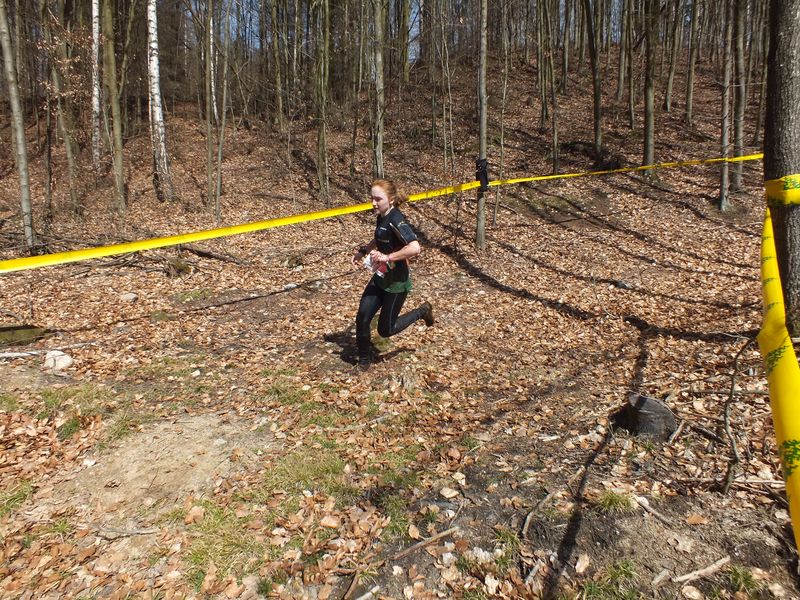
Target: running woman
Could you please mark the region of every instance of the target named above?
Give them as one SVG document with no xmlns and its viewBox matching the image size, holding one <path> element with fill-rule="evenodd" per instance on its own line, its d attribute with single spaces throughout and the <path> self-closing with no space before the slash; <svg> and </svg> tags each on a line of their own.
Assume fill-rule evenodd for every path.
<svg viewBox="0 0 800 600">
<path fill-rule="evenodd" d="M 370 194 L 373 208 L 377 215 L 377 221 L 374 238 L 370 242 L 355 249 L 351 261 L 354 266 L 366 265 L 374 274 L 362 294 L 356 320 L 356 337 L 358 352 L 358 366 L 367 370 L 372 360 L 370 334 L 370 323 L 380 309 L 378 332 L 381 337 L 387 338 L 400 332 L 421 318 L 429 328 L 435 323 L 431 305 L 428 301 L 401 316 L 400 312 L 412 285 L 407 261 L 422 251 L 415 233 L 398 207 L 406 199 L 391 180 L 377 180 L 372 183 Z"/>
</svg>

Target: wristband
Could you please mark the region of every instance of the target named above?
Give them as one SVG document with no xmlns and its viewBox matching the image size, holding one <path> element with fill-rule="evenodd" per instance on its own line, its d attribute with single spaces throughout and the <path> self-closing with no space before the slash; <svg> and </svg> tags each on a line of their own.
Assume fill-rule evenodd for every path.
<svg viewBox="0 0 800 600">
<path fill-rule="evenodd" d="M 363 245 L 359 247 L 358 246 L 357 251 L 364 256 L 365 256 L 370 253 L 369 252 L 367 245 Z"/>
</svg>

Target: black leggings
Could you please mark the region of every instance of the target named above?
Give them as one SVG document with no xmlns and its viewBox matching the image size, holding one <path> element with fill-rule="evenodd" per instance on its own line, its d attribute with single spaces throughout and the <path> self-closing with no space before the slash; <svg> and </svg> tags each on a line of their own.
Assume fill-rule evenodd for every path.
<svg viewBox="0 0 800 600">
<path fill-rule="evenodd" d="M 378 334 L 382 337 L 387 338 L 402 331 L 420 318 L 419 311 L 415 309 L 401 316 L 399 314 L 407 296 L 407 292 L 395 293 L 388 292 L 377 286 L 374 282 L 370 281 L 362 295 L 356 319 L 356 335 L 359 357 L 364 358 L 369 356 L 370 348 L 370 324 L 376 313 L 381 310 L 378 325 Z"/>
</svg>

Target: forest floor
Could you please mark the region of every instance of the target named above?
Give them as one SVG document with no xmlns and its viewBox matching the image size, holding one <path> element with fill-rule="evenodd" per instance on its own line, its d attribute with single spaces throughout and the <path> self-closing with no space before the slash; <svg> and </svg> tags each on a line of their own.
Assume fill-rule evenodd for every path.
<svg viewBox="0 0 800 600">
<path fill-rule="evenodd" d="M 760 162 L 743 165 L 743 186 L 728 213 L 717 211 L 719 166 L 547 181 L 501 188 L 496 223 L 489 222 L 486 250 L 474 250 L 475 196 L 466 194 L 413 203 L 404 208 L 425 249 L 412 265 L 414 288 L 407 305 L 431 300 L 437 320 L 431 329 L 419 324 L 390 340 L 375 339 L 381 359 L 366 373 L 354 367 L 353 317 L 368 274 L 348 265 L 352 248 L 371 237 L 374 215 L 364 213 L 172 248 L 2 275 L 0 325 L 32 324 L 50 332 L 31 344 L 7 343 L 0 353 L 0 598 L 537 598 L 799 598 L 794 544 L 775 446 L 766 381 L 754 338 L 761 321 L 759 258 L 763 206 Z M 202 203 L 205 157 L 202 129 L 186 115 L 169 117 L 170 151 L 180 201 L 158 204 L 150 186 L 147 136 L 132 133 L 125 147 L 131 199 L 123 222 L 109 213 L 110 184 L 84 185 L 84 217 L 75 217 L 57 184 L 54 222 L 41 236 L 51 251 L 213 228 L 213 211 Z M 313 130 L 296 127 L 291 142 L 252 120 L 228 134 L 221 208 L 224 226 L 318 209 Z M 432 143 L 424 94 L 395 97 L 388 118 L 387 173 L 411 193 L 472 180 L 477 142 L 468 80 L 454 112 L 457 168 L 442 165 L 441 131 Z M 506 114 L 504 177 L 549 174 L 549 133 L 539 131 L 532 70 L 520 67 Z M 699 84 L 695 127 L 682 126 L 680 106 L 658 117 L 657 161 L 717 156 L 717 91 Z M 589 88 L 573 81 L 571 94 L 560 99 L 561 172 L 590 171 L 595 163 L 581 150 L 592 137 Z M 349 126 L 330 131 L 333 205 L 366 202 L 370 168 L 368 139 L 360 137 L 351 177 Z M 611 422 L 633 392 L 665 401 L 681 426 L 667 442 L 633 436 Z M 0 259 L 20 255 L 17 183 L 8 155 L 0 158 Z M 622 167 L 640 162 L 641 129 L 629 129 L 622 108 L 606 111 L 605 144 Z M 727 405 L 740 458 L 729 492 L 722 492 L 733 451 L 722 424 Z M 62 349 L 75 363 L 61 371 L 43 367 L 44 351 Z M 44 164 L 33 151 L 34 196 L 41 201 Z M 499 100 L 494 97 L 492 129 L 498 131 Z M 492 158 L 492 179 L 499 177 L 499 159 Z"/>
</svg>

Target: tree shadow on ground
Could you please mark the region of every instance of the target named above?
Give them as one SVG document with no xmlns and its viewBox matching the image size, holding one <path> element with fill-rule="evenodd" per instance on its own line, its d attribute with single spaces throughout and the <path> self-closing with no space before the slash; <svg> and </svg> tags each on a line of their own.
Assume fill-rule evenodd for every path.
<svg viewBox="0 0 800 600">
<path fill-rule="evenodd" d="M 583 464 L 583 472 L 572 495 L 575 501 L 575 506 L 571 514 L 556 552 L 558 562 L 556 567 L 549 571 L 543 582 L 542 598 L 548 599 L 557 597 L 561 578 L 577 547 L 577 540 L 583 524 L 584 516 L 588 503 L 584 495 L 592 467 L 608 445 L 613 434 L 609 431 L 603 440 L 587 458 Z"/>
<path fill-rule="evenodd" d="M 354 325 L 340 331 L 324 334 L 323 337 L 324 341 L 336 344 L 340 348 L 339 355 L 341 361 L 351 365 L 356 365 L 358 361 L 358 352 L 355 338 Z M 371 346 L 372 364 L 378 364 L 390 361 L 393 358 L 403 353 L 413 352 L 413 350 L 405 347 L 396 348 L 387 352 L 381 352 L 373 343 Z"/>
</svg>

